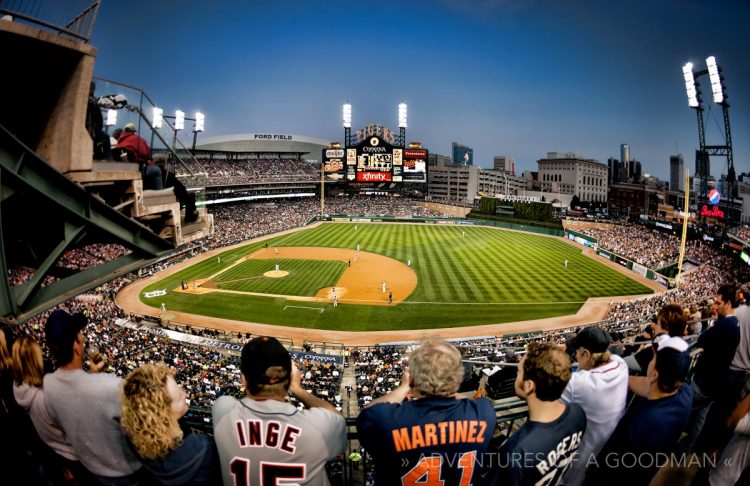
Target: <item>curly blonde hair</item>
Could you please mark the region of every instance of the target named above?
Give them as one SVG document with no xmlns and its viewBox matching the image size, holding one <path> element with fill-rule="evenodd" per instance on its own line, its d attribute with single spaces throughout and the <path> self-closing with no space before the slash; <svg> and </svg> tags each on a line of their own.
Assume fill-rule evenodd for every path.
<svg viewBox="0 0 750 486">
<path fill-rule="evenodd" d="M 412 386 L 421 394 L 427 396 L 447 396 L 457 392 L 463 380 L 464 373 L 461 355 L 457 348 L 447 342 L 434 339 L 429 339 L 411 353 L 408 363 Z"/>
<path fill-rule="evenodd" d="M 32 339 L 26 336 L 20 336 L 14 343 L 12 347 L 13 370 L 15 385 L 19 385 L 26 383 L 31 386 L 38 387 L 42 386 L 44 372 L 43 365 L 42 349 L 38 343 Z"/>
<path fill-rule="evenodd" d="M 147 364 L 133 370 L 126 378 L 122 387 L 121 410 L 121 427 L 141 457 L 152 460 L 164 457 L 181 444 L 181 436 L 175 437 L 171 434 L 176 421 L 170 412 L 172 401 L 167 392 L 167 379 L 173 374 L 165 364 Z"/>
<path fill-rule="evenodd" d="M 12 361 L 7 345 L 6 337 L 4 331 L 0 328 L 0 375 L 8 374 L 12 374 Z"/>
</svg>

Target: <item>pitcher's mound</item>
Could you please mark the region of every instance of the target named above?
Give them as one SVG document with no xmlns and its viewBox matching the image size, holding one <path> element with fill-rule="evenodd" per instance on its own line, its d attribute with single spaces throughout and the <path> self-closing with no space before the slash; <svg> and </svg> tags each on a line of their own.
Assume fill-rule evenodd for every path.
<svg viewBox="0 0 750 486">
<path fill-rule="evenodd" d="M 264 273 L 263 276 L 271 278 L 280 278 L 289 275 L 288 271 L 279 270 L 281 271 L 269 271 Z"/>
</svg>

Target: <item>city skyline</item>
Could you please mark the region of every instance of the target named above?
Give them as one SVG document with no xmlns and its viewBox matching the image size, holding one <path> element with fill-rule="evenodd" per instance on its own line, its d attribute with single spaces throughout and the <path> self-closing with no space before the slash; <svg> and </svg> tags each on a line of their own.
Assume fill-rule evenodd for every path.
<svg viewBox="0 0 750 486">
<path fill-rule="evenodd" d="M 199 137 L 240 133 L 286 133 L 342 142 L 341 107 L 348 100 L 352 105 L 353 131 L 373 122 L 396 129 L 398 103 L 403 99 L 409 106 L 408 141 L 419 140 L 432 152 L 450 156 L 452 141 L 474 148 L 475 164 L 491 168 L 493 155 L 508 155 L 516 161 L 517 173 L 536 169 L 536 162 L 551 152 L 572 152 L 605 164 L 609 157 L 619 158 L 620 144 L 629 144 L 632 159 L 642 162 L 644 172 L 669 180 L 669 155 L 682 152 L 686 168 L 693 169 L 698 137 L 694 111 L 689 108 L 682 78 L 682 64 L 693 61 L 696 70 L 705 68 L 705 58 L 714 54 L 725 72 L 733 136 L 736 174 L 750 171 L 750 143 L 744 134 L 750 133 L 750 71 L 742 47 L 750 44 L 750 36 L 743 24 L 750 15 L 750 4 L 732 1 L 711 4 L 699 1 L 631 2 L 612 5 L 594 1 L 564 3 L 534 0 L 518 5 L 506 0 L 382 2 L 374 5 L 342 1 L 222 2 L 148 2 L 133 0 L 123 9 L 113 2 L 103 2 L 91 44 L 99 50 L 94 75 L 141 87 L 168 113 L 201 111 L 206 114 L 206 132 Z M 709 79 L 702 78 L 707 144 L 722 144 L 721 108 L 711 102 Z M 725 161 L 714 157 L 711 165 L 715 178 L 726 172 Z"/>
</svg>

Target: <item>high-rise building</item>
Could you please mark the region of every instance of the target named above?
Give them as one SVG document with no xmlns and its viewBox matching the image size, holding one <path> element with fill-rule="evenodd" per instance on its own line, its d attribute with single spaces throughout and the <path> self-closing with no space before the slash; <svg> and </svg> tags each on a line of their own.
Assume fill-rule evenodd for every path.
<svg viewBox="0 0 750 486">
<path fill-rule="evenodd" d="M 608 185 L 614 184 L 620 181 L 620 164 L 618 160 L 610 156 L 607 163 L 608 167 Z"/>
<path fill-rule="evenodd" d="M 565 153 L 549 152 L 546 158 L 538 160 L 539 179 L 542 190 L 549 192 L 577 195 L 581 201 L 598 202 L 607 202 L 607 188 L 608 166 L 593 159 L 587 159 L 579 155 L 571 153 Z"/>
<path fill-rule="evenodd" d="M 685 187 L 684 180 L 684 162 L 682 154 L 670 155 L 670 190 L 680 192 L 684 191 Z"/>
<path fill-rule="evenodd" d="M 494 197 L 498 195 L 518 195 L 526 186 L 526 180 L 522 177 L 514 176 L 501 171 L 485 169 L 475 166 L 451 166 L 449 167 L 434 167 L 428 173 L 428 192 L 431 199 L 437 201 L 457 201 L 463 203 L 473 204 L 478 197 L 482 195 Z"/>
<path fill-rule="evenodd" d="M 508 173 L 515 173 L 515 163 L 512 157 L 508 156 L 493 156 L 493 170 L 500 171 Z"/>
<path fill-rule="evenodd" d="M 473 148 L 454 142 L 452 144 L 452 161 L 454 166 L 473 166 Z"/>
<path fill-rule="evenodd" d="M 620 160 L 623 165 L 625 169 L 626 177 L 629 178 L 631 177 L 632 170 L 630 167 L 630 153 L 628 144 L 620 144 L 620 156 L 621 154 Z"/>
<path fill-rule="evenodd" d="M 630 182 L 637 183 L 641 182 L 642 176 L 642 166 L 640 161 L 635 160 L 631 160 L 629 166 L 631 172 L 628 175 L 628 179 Z"/>
<path fill-rule="evenodd" d="M 439 154 L 430 152 L 428 155 L 428 166 L 434 167 L 433 166 L 440 167 L 451 166 L 451 157 L 444 155 Z"/>
</svg>

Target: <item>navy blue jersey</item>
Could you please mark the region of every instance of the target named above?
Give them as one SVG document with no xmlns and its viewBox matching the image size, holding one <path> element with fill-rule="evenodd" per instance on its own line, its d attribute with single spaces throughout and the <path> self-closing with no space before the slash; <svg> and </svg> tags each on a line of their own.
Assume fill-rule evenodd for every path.
<svg viewBox="0 0 750 486">
<path fill-rule="evenodd" d="M 429 397 L 398 404 L 380 403 L 363 410 L 358 417 L 357 426 L 360 442 L 375 460 L 376 474 L 376 485 L 386 485 L 441 484 L 446 486 L 455 485 L 468 486 L 476 475 L 495 428 L 496 417 L 492 401 L 482 398 L 474 400 L 445 397 Z"/>
<path fill-rule="evenodd" d="M 578 404 L 566 404 L 566 409 L 558 419 L 549 423 L 528 421 L 504 443 L 500 450 L 499 455 L 491 466 L 493 474 L 490 484 L 503 486 L 512 485 L 528 485 L 551 486 L 557 485 L 576 456 L 577 451 L 586 428 L 586 415 Z"/>
</svg>

